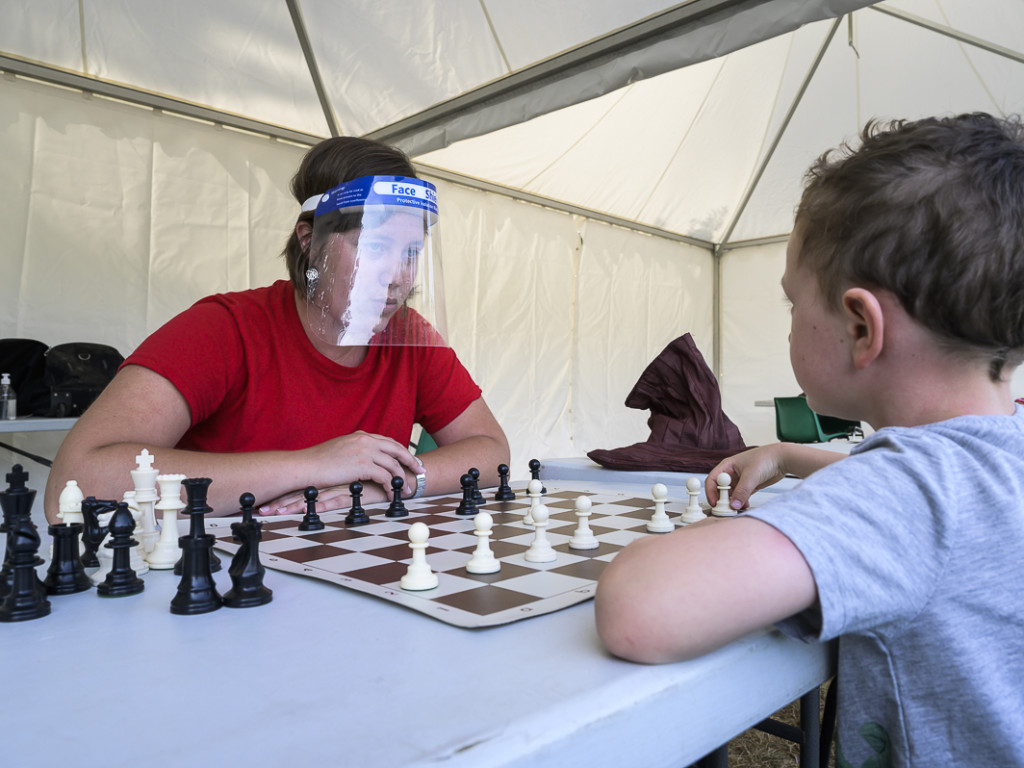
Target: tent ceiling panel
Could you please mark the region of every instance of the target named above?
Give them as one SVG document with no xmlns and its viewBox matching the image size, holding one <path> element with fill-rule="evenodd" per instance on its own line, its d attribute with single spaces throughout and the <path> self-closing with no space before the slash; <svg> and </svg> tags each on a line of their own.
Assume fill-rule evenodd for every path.
<svg viewBox="0 0 1024 768">
<path fill-rule="evenodd" d="M 3 3 L 4 24 L 0 24 L 0 50 L 38 62 L 139 89 L 315 135 L 328 135 L 326 124 L 287 9 L 282 0 L 182 0 L 172 3 L 140 3 L 127 0 L 80 3 L 71 0 L 24 3 L 13 0 Z M 8 27 L 8 16 L 16 22 Z"/>
<path fill-rule="evenodd" d="M 79 9 L 78 0 L 40 0 L 29 3 L 22 0 L 0 0 L 0 51 L 71 70 L 82 70 L 82 54 Z"/>
<path fill-rule="evenodd" d="M 454 172 L 494 180 L 541 195 L 699 239 L 732 243 L 787 234 L 792 225 L 792 213 L 800 193 L 803 170 L 824 150 L 856 135 L 868 117 L 887 119 L 979 110 L 1001 113 L 1024 112 L 1024 70 L 1014 49 L 1001 55 L 870 7 L 840 21 L 824 20 L 710 61 L 667 73 L 524 123 L 423 155 L 420 161 Z M 892 4 L 900 11 L 925 19 L 925 10 L 942 25 L 968 3 L 927 1 Z M 1011 29 L 1024 24 L 1020 0 L 993 1 Z M 758 181 L 734 229 L 728 230 L 749 184 Z M 812 74 L 788 125 L 783 123 L 808 73 Z M 837 28 L 816 70 L 813 63 L 833 26 Z M 759 180 L 756 175 L 780 130 L 782 135 Z M 986 25 L 974 25 L 979 35 L 992 32 Z M 526 154 L 519 149 L 541 144 Z"/>
<path fill-rule="evenodd" d="M 498 41 L 512 70 L 517 70 L 565 51 L 677 5 L 688 4 L 683 2 L 660 0 L 589 0 L 584 13 L 574 3 L 554 2 L 547 0 L 462 0 L 473 5 L 481 4 L 485 9 L 497 34 Z"/>
<path fill-rule="evenodd" d="M 302 12 L 317 61 L 343 134 L 361 135 L 508 73 L 479 2 L 467 0 L 453 2 L 416 4 L 414 13 L 406 0 L 358 0 L 345 3 L 341 14 L 335 0 L 301 0 Z"/>
</svg>

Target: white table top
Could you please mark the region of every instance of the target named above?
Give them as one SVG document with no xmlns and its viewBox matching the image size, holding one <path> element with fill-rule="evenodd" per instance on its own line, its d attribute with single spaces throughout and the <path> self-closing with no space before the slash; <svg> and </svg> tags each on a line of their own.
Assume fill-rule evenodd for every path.
<svg viewBox="0 0 1024 768">
<path fill-rule="evenodd" d="M 252 609 L 224 609 L 197 616 L 174 616 L 168 609 L 180 579 L 169 572 L 148 572 L 142 595 L 103 599 L 94 592 L 51 598 L 52 614 L 38 620 L 0 625 L 0 656 L 4 661 L 4 713 L 0 720 L 0 743 L 5 763 L 25 768 L 68 762 L 114 766 L 247 765 L 445 766 L 559 766 L 683 766 L 699 758 L 828 678 L 832 668 L 830 647 L 793 641 L 772 630 L 762 631 L 698 660 L 659 666 L 636 665 L 610 657 L 597 640 L 590 601 L 553 614 L 484 630 L 463 630 L 378 599 L 315 580 L 268 570 L 264 583 L 275 591 L 273 603 Z M 226 561 L 215 579 L 222 593 L 231 586 Z"/>
<path fill-rule="evenodd" d="M 62 431 L 69 430 L 77 420 L 77 417 L 57 418 L 51 418 L 27 416 L 14 419 L 0 419 L 0 433 L 21 433 L 47 431 Z"/>
</svg>

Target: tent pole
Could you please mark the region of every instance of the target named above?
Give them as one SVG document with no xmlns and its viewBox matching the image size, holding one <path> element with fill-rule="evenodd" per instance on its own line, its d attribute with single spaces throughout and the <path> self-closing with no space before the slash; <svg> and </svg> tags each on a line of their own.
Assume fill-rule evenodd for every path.
<svg viewBox="0 0 1024 768">
<path fill-rule="evenodd" d="M 712 353 L 713 357 L 712 371 L 721 388 L 722 332 L 722 302 L 721 297 L 722 273 L 722 257 L 721 244 L 714 244 L 711 250 L 713 265 L 713 286 L 712 303 L 713 325 L 712 333 L 713 345 Z"/>
<path fill-rule="evenodd" d="M 332 137 L 340 137 L 341 133 L 336 114 L 332 106 L 323 81 L 318 65 L 297 0 L 286 0 L 287 5 L 300 46 L 302 51 L 328 126 Z"/>
</svg>

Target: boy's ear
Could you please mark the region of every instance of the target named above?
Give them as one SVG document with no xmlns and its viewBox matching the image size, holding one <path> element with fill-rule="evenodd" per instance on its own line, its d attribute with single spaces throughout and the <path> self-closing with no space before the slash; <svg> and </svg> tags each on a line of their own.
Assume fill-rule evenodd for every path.
<svg viewBox="0 0 1024 768">
<path fill-rule="evenodd" d="M 842 296 L 841 303 L 850 345 L 853 365 L 859 370 L 867 368 L 881 353 L 884 343 L 884 312 L 878 298 L 872 291 L 856 286 L 845 291 Z"/>
</svg>

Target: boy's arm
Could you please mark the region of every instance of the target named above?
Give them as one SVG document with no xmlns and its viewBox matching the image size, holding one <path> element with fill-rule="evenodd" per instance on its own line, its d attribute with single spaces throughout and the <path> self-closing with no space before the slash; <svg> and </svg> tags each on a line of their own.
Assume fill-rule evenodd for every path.
<svg viewBox="0 0 1024 768">
<path fill-rule="evenodd" d="M 740 517 L 732 519 L 710 519 L 664 536 L 644 538 L 623 549 L 609 565 L 599 581 L 595 605 L 598 634 L 610 652 L 627 660 L 649 663 L 662 663 L 696 657 L 812 606 L 818 597 L 811 570 L 795 545 L 775 528 L 757 519 Z"/>
</svg>

